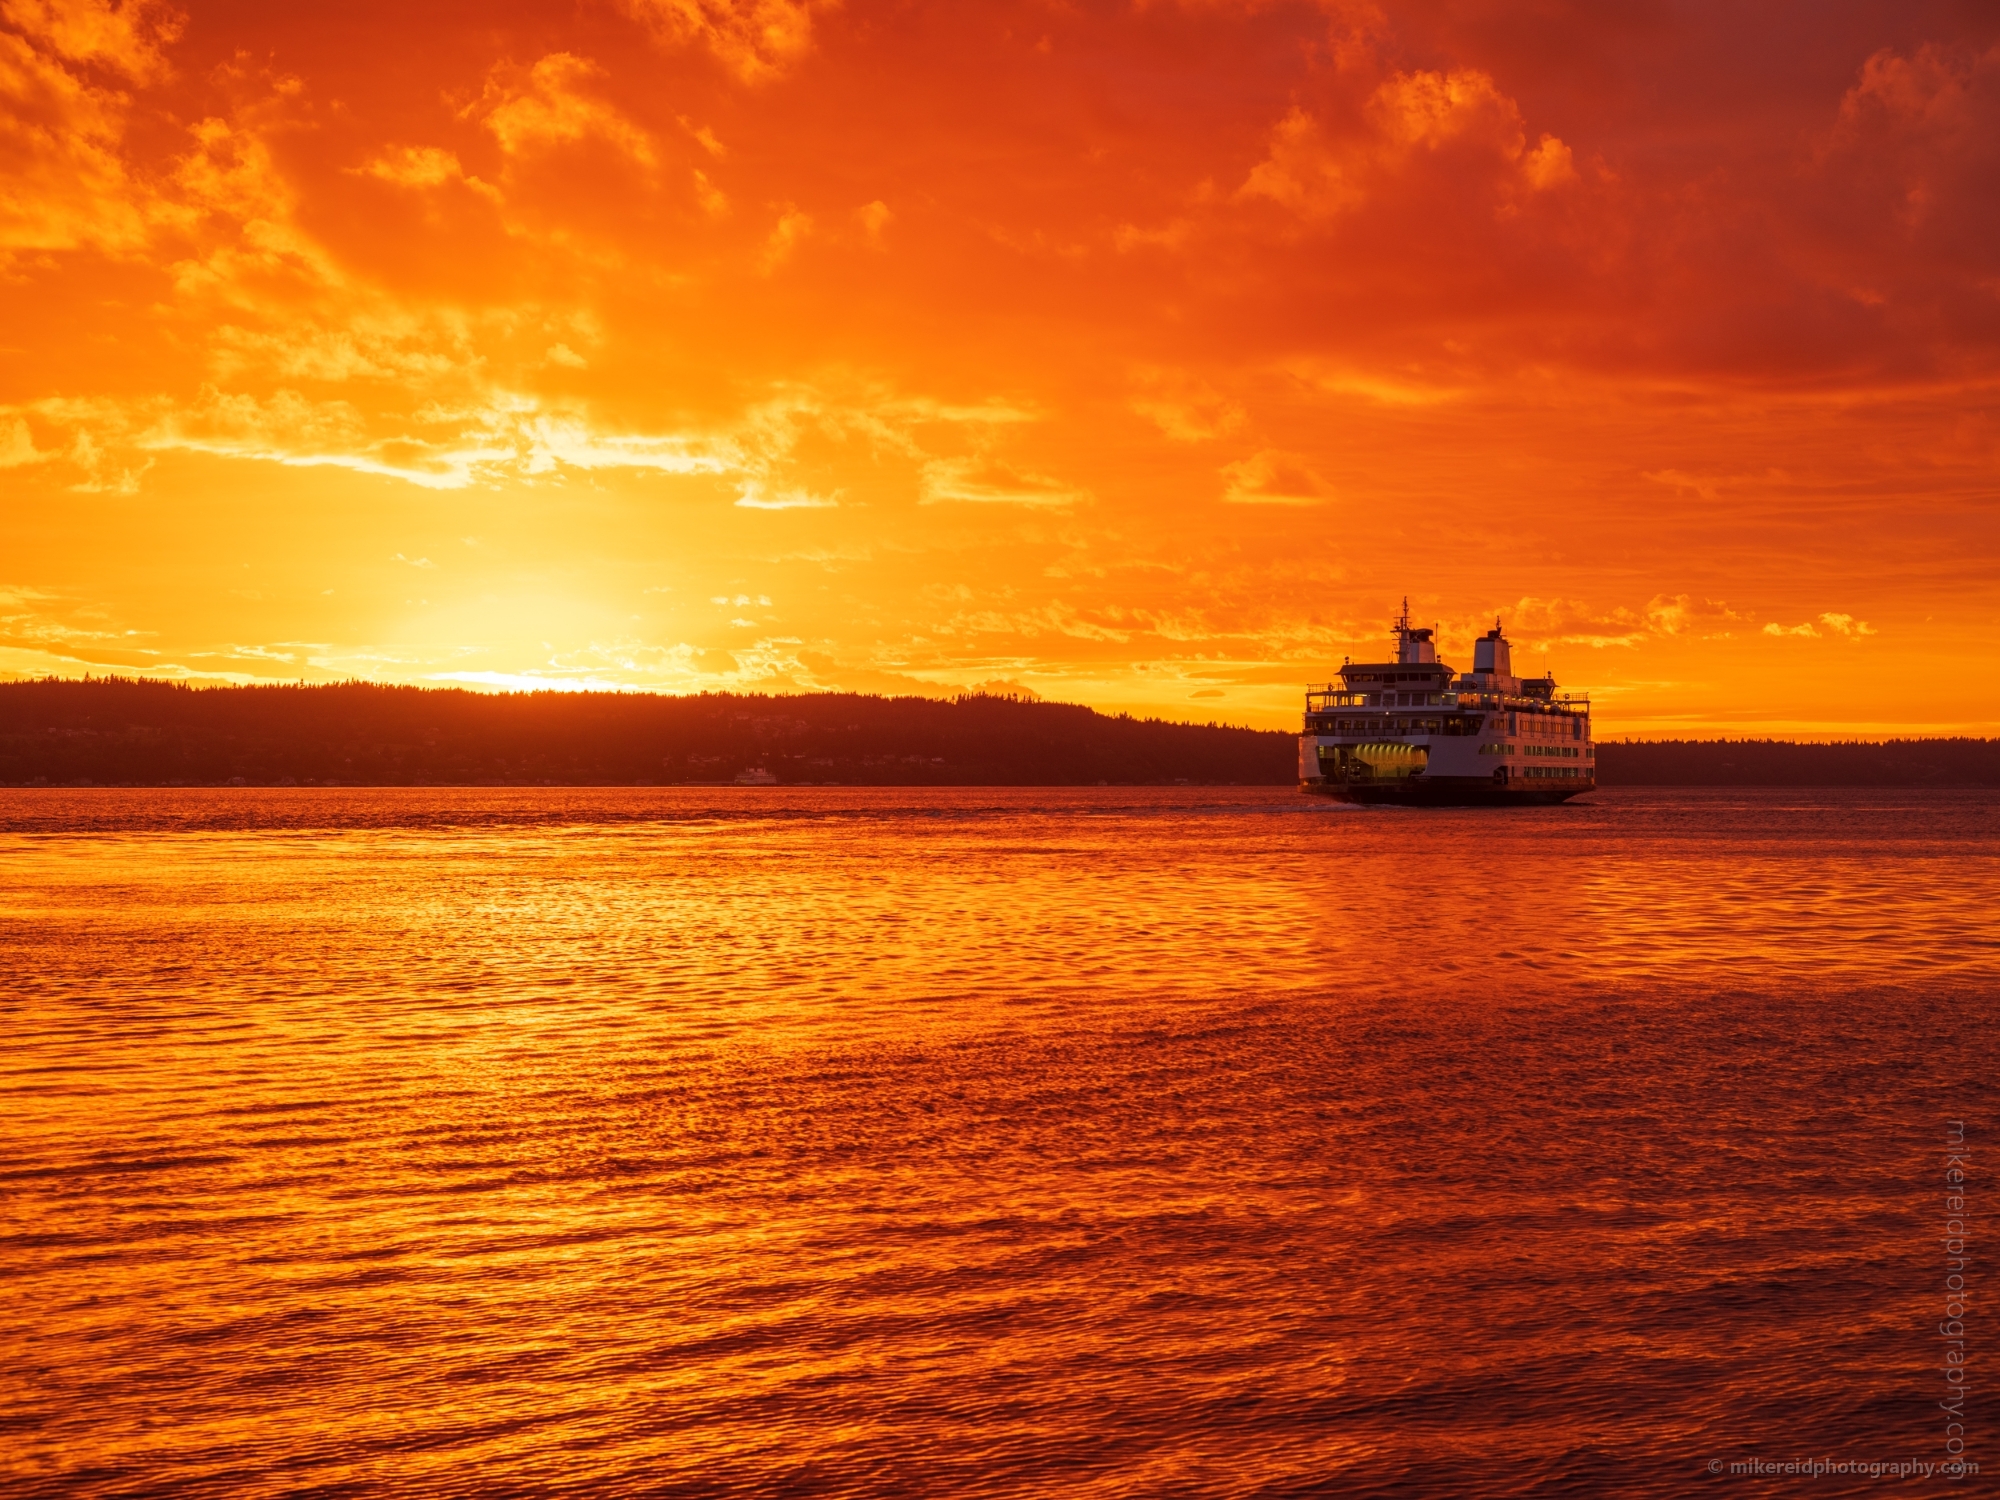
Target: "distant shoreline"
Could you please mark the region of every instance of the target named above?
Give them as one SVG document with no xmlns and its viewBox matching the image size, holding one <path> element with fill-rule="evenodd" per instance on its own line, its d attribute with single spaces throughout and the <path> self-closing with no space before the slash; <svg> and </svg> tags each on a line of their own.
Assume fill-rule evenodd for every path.
<svg viewBox="0 0 2000 1500">
<path fill-rule="evenodd" d="M 0 786 L 355 786 L 388 787 L 675 786 L 721 788 L 745 784 L 861 787 L 1278 786 L 1297 782 L 1297 739 L 1294 733 L 1101 714 L 1084 706 L 976 694 L 949 700 L 832 693 L 811 695 L 550 693 L 508 695 L 366 684 L 192 688 L 151 680 L 113 679 L 0 682 Z M 1598 745 L 1600 786 L 1783 787 L 1842 786 L 2000 788 L 2000 740 L 1943 738 L 1831 743 L 1760 740 L 1613 741 Z"/>
</svg>

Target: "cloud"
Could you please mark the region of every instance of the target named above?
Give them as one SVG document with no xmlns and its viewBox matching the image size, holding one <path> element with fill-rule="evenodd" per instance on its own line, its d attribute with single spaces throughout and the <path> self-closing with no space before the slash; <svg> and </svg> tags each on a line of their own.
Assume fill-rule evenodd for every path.
<svg viewBox="0 0 2000 1500">
<path fill-rule="evenodd" d="M 525 472 L 545 473 L 560 465 L 583 470 L 627 468 L 686 475 L 726 473 L 744 466 L 742 450 L 729 438 L 704 433 L 632 434 L 601 433 L 585 416 L 529 412 L 514 418 L 510 424 L 519 435 L 518 453 Z"/>
<path fill-rule="evenodd" d="M 190 128 L 195 148 L 174 162 L 173 181 L 185 230 L 200 234 L 203 249 L 171 266 L 176 288 L 184 298 L 206 300 L 245 311 L 280 312 L 295 320 L 298 298 L 344 289 L 350 279 L 322 242 L 299 225 L 300 188 L 279 166 L 270 141 L 276 123 L 206 117 Z"/>
<path fill-rule="evenodd" d="M 1327 395 L 1341 397 L 1359 397 L 1373 404 L 1403 407 L 1428 407 L 1454 401 L 1468 394 L 1466 382 L 1449 380 L 1419 368 L 1371 369 L 1312 358 L 1289 361 L 1286 373 Z"/>
<path fill-rule="evenodd" d="M 703 148 L 709 155 L 718 159 L 727 155 L 727 147 L 715 134 L 712 129 L 706 126 L 697 127 L 685 116 L 677 116 L 677 121 Z"/>
<path fill-rule="evenodd" d="M 350 400 L 316 398 L 285 388 L 265 398 L 208 386 L 194 402 L 42 402 L 34 407 L 39 417 L 74 433 L 69 457 L 101 486 L 106 450 L 145 453 L 184 451 L 305 468 L 331 467 L 396 479 L 434 490 L 459 489 L 504 475 L 526 479 L 563 469 L 623 469 L 685 475 L 741 473 L 753 461 L 727 432 L 638 433 L 607 431 L 579 411 L 547 408 L 533 397 L 508 397 L 465 408 L 434 406 L 385 421 Z M 119 483 L 136 486 L 137 474 L 129 472 Z"/>
<path fill-rule="evenodd" d="M 1675 490 L 1694 494 L 1705 500 L 1714 501 L 1718 495 L 1717 480 L 1688 474 L 1678 469 L 1668 468 L 1655 471 L 1642 472 L 1641 477 L 1649 481 Z"/>
<path fill-rule="evenodd" d="M 1345 151 L 1325 133 L 1317 120 L 1295 104 L 1272 130 L 1267 156 L 1251 170 L 1241 189 L 1241 196 L 1266 198 L 1308 219 L 1329 218 L 1362 202 L 1367 194 L 1356 178 L 1362 164 L 1358 157 Z"/>
<path fill-rule="evenodd" d="M 157 82 L 169 71 L 164 48 L 177 39 L 186 24 L 183 15 L 158 0 L 3 0 L 0 14 L 23 34 L 68 61 L 101 67 L 139 85 Z"/>
<path fill-rule="evenodd" d="M 1310 506 L 1322 503 L 1332 496 L 1332 487 L 1309 467 L 1301 456 L 1266 448 L 1248 458 L 1224 465 L 1220 471 L 1228 483 L 1222 498 L 1226 504 Z"/>
<path fill-rule="evenodd" d="M 1238 198 L 1266 198 L 1309 220 L 1328 220 L 1360 207 L 1403 172 L 1415 156 L 1456 149 L 1484 162 L 1501 186 L 1518 183 L 1535 190 L 1551 189 L 1576 180 L 1572 149 L 1547 133 L 1528 151 L 1520 108 L 1482 69 L 1460 69 L 1447 72 L 1424 70 L 1398 73 L 1383 81 L 1365 102 L 1359 127 L 1336 131 L 1295 103 L 1272 129 L 1265 158 L 1250 169 Z"/>
<path fill-rule="evenodd" d="M 150 644 L 152 633 L 119 627 L 102 603 L 21 584 L 0 584 L 0 663 L 18 664 L 36 677 L 53 670 L 62 675 L 113 668 L 170 676 L 174 670 Z"/>
<path fill-rule="evenodd" d="M 1595 649 L 1640 646 L 1658 632 L 1658 622 L 1675 623 L 1680 598 L 1667 603 L 1655 596 L 1661 607 L 1657 616 L 1623 606 L 1603 608 L 1570 598 L 1526 596 L 1499 610 L 1479 614 L 1462 629 L 1467 636 L 1481 634 L 1496 614 L 1519 649 L 1545 651 L 1555 646 L 1572 645 Z"/>
<path fill-rule="evenodd" d="M 1397 74 L 1383 83 L 1369 101 L 1368 112 L 1383 138 L 1398 145 L 1435 149 L 1448 142 L 1471 136 L 1487 141 L 1498 154 L 1510 160 L 1520 155 L 1524 142 L 1517 105 L 1497 88 L 1491 76 L 1482 70 L 1466 69 L 1447 73 L 1422 70 Z"/>
<path fill-rule="evenodd" d="M 786 207 L 765 244 L 760 261 L 760 268 L 764 274 L 770 274 L 790 259 L 794 251 L 813 231 L 813 220 L 810 215 L 791 207 Z"/>
<path fill-rule="evenodd" d="M 658 155 L 651 135 L 595 91 L 604 74 L 598 63 L 568 52 L 556 52 L 539 59 L 524 77 L 513 68 L 496 68 L 480 101 L 471 108 L 509 156 L 522 157 L 591 140 L 603 142 L 642 167 L 655 164 Z"/>
<path fill-rule="evenodd" d="M 196 452 L 303 468 L 331 467 L 403 480 L 429 489 L 461 489 L 488 465 L 517 458 L 516 446 L 500 442 L 498 433 L 440 414 L 381 433 L 358 407 L 344 400 L 313 400 L 296 391 L 281 390 L 262 400 L 245 393 L 224 393 L 209 386 L 195 403 L 159 410 L 151 423 L 129 437 L 140 450 Z M 126 423 L 137 413 L 117 413 Z"/>
<path fill-rule="evenodd" d="M 192 400 L 47 400 L 16 409 L 0 407 L 0 455 L 35 453 L 37 461 L 64 458 L 81 470 L 90 487 L 135 487 L 154 454 L 179 451 L 301 468 L 341 468 L 443 491 L 576 472 L 628 471 L 723 479 L 735 484 L 738 506 L 747 510 L 837 509 L 845 490 L 800 472 L 802 443 L 867 439 L 878 457 L 913 467 L 926 503 L 951 500 L 1056 507 L 1089 498 L 1088 491 L 984 455 L 995 429 L 1034 419 L 1034 414 L 1001 401 L 960 405 L 866 388 L 830 394 L 808 387 L 788 387 L 736 414 L 644 431 L 621 430 L 585 399 L 488 388 L 461 398 L 382 404 L 371 399 L 376 378 L 402 375 L 421 386 L 451 374 L 451 363 L 410 354 L 403 372 L 375 365 L 364 356 L 368 345 L 307 338 L 293 354 L 315 382 L 366 382 L 362 389 L 335 397 L 285 385 L 264 396 L 209 384 Z M 36 449 L 25 425 L 29 416 L 58 432 L 67 449 Z M 973 457 L 940 458 L 928 445 L 937 439 L 981 445 Z M 25 435 L 16 440 L 4 420 L 11 417 Z"/>
<path fill-rule="evenodd" d="M 400 185 L 419 187 L 435 186 L 463 175 L 459 160 L 455 153 L 440 148 L 403 146 L 384 152 L 362 169 L 369 175 Z"/>
<path fill-rule="evenodd" d="M 809 509 L 837 508 L 839 502 L 838 492 L 830 496 L 817 495 L 801 489 L 770 490 L 762 480 L 751 479 L 743 482 L 741 493 L 734 503 L 738 507 L 763 510 Z"/>
<path fill-rule="evenodd" d="M 1655 594 L 1642 612 L 1646 625 L 1656 634 L 1667 637 L 1713 638 L 1718 635 L 1727 636 L 1730 632 L 1723 627 L 1742 623 L 1742 617 L 1725 603 L 1683 593 L 1675 595 Z"/>
<path fill-rule="evenodd" d="M 963 458 L 933 458 L 923 463 L 920 503 L 927 505 L 956 502 L 1050 507 L 1069 506 L 1091 498 L 1088 491 L 990 457 L 979 456 Z"/>
<path fill-rule="evenodd" d="M 1143 366 L 1134 372 L 1133 380 L 1139 391 L 1127 403 L 1133 411 L 1153 422 L 1164 435 L 1177 442 L 1190 443 L 1209 441 L 1240 430 L 1247 416 L 1241 404 L 1218 394 L 1204 381 L 1186 371 Z"/>
<path fill-rule="evenodd" d="M 1819 615 L 1816 620 L 1787 627 L 1774 622 L 1764 625 L 1762 633 L 1774 637 L 1820 638 L 1822 634 L 1849 639 L 1860 639 L 1877 633 L 1874 627 L 1850 614 L 1839 612 L 1827 612 Z"/>
<path fill-rule="evenodd" d="M 129 101 L 117 93 L 92 86 L 17 35 L 0 30 L 0 253 L 94 248 L 127 255 L 145 245 L 157 206 L 132 180 L 121 154 Z"/>
<path fill-rule="evenodd" d="M 248 328 L 234 321 L 220 323 L 211 332 L 210 367 L 219 380 L 248 373 L 267 379 L 337 383 L 355 380 L 408 381 L 420 388 L 460 372 L 473 354 L 466 330 L 443 320 L 422 320 L 389 312 L 366 312 L 350 307 L 346 326 L 326 329 L 301 316 L 285 331 Z"/>
<path fill-rule="evenodd" d="M 299 198 L 298 191 L 276 164 L 266 132 L 255 122 L 234 121 L 210 115 L 188 128 L 195 148 L 177 160 L 173 177 L 185 201 L 194 208 L 251 226 L 288 224 Z"/>
<path fill-rule="evenodd" d="M 1523 175 L 1532 187 L 1543 191 L 1578 181 L 1571 148 L 1553 135 L 1543 134 L 1536 148 L 1524 156 L 1521 163 Z"/>
<path fill-rule="evenodd" d="M 1179 251 L 1188 245 L 1193 236 L 1196 226 L 1192 219 L 1181 216 L 1155 228 L 1129 223 L 1120 224 L 1113 233 L 1112 242 L 1119 253 L 1129 253 L 1146 247 L 1169 251 Z"/>
<path fill-rule="evenodd" d="M 359 170 L 365 174 L 400 186 L 425 188 L 464 178 L 462 166 L 456 154 L 443 148 L 401 146 L 386 149 Z"/>
<path fill-rule="evenodd" d="M 668 44 L 700 43 L 743 83 L 759 83 L 773 78 L 811 51 L 813 12 L 818 6 L 811 0 L 624 0 L 625 8 Z"/>
<path fill-rule="evenodd" d="M 1983 56 L 1957 53 L 1933 43 L 1925 43 L 1906 56 L 1887 46 L 1870 55 L 1862 66 L 1858 81 L 1847 90 L 1840 103 L 1832 140 L 1842 145 L 1885 134 L 1945 144 L 1959 141 L 1981 128 L 1982 73 L 1989 73 L 2000 60 L 2000 48 Z"/>
<path fill-rule="evenodd" d="M 8 426 L 0 426 L 0 469 L 14 468 L 48 461 L 56 455 L 37 451 L 30 430 L 25 420 L 17 418 Z"/>
<path fill-rule="evenodd" d="M 731 206 L 727 195 L 712 184 L 706 173 L 699 169 L 691 169 L 691 179 L 694 185 L 697 201 L 708 216 L 717 219 L 727 216 Z"/>
<path fill-rule="evenodd" d="M 895 216 L 887 204 L 878 199 L 856 209 L 854 217 L 871 245 L 878 248 L 882 247 L 884 232 Z"/>
</svg>

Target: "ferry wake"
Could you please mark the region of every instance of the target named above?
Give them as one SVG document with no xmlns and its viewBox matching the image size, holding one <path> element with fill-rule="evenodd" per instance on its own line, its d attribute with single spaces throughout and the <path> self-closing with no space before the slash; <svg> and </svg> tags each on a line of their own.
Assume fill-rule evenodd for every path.
<svg viewBox="0 0 2000 1500">
<path fill-rule="evenodd" d="M 1595 787 L 1589 696 L 1558 695 L 1553 675 L 1523 680 L 1512 675 L 1510 648 L 1499 624 L 1475 643 L 1473 671 L 1458 675 L 1437 658 L 1432 629 L 1411 627 L 1407 601 L 1395 625 L 1394 661 L 1343 664 L 1339 683 L 1308 688 L 1300 754 L 1300 789 L 1350 802 L 1416 805 L 1541 805 L 1559 803 Z"/>
</svg>

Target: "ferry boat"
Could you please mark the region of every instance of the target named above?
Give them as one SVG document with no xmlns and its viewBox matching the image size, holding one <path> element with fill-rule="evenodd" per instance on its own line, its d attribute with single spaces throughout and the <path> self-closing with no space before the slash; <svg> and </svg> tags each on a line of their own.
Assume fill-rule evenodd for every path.
<svg viewBox="0 0 2000 1500">
<path fill-rule="evenodd" d="M 1475 643 L 1473 671 L 1457 675 L 1437 658 L 1432 629 L 1411 626 L 1407 600 L 1395 625 L 1395 660 L 1342 665 L 1339 682 L 1308 688 L 1300 754 L 1301 790 L 1350 802 L 1414 805 L 1541 805 L 1561 803 L 1596 786 L 1589 697 L 1558 694 L 1552 675 L 1524 680 L 1512 674 L 1510 647 L 1499 622 Z"/>
</svg>

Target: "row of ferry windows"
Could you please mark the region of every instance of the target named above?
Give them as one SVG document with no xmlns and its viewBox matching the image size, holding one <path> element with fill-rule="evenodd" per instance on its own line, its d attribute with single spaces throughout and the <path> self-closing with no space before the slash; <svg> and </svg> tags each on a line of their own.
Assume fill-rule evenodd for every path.
<svg viewBox="0 0 2000 1500">
<path fill-rule="evenodd" d="M 1410 707 L 1443 706 L 1446 695 L 1440 692 L 1393 691 L 1389 692 L 1367 692 L 1341 693 L 1328 695 L 1333 705 L 1339 707 Z M 1452 694 L 1454 701 L 1458 695 Z"/>
<path fill-rule="evenodd" d="M 1585 774 L 1581 768 L 1564 766 L 1531 766 L 1522 768 L 1521 773 L 1524 778 L 1542 779 L 1547 778 L 1577 778 Z"/>
<path fill-rule="evenodd" d="M 1422 734 L 1456 736 L 1470 736 L 1480 732 L 1483 721 L 1479 717 L 1411 718 L 1370 717 L 1365 719 L 1323 719 L 1315 721 L 1312 733 L 1354 736 L 1374 736 Z"/>
<path fill-rule="evenodd" d="M 1594 755 L 1578 747 L 1528 744 L 1518 747 L 1496 742 L 1480 745 L 1478 754 L 1509 756 L 1517 754 L 1532 757 L 1558 757 L 1572 759 L 1594 759 Z"/>
<path fill-rule="evenodd" d="M 1584 715 L 1555 714 L 1515 711 L 1505 714 L 1507 732 L 1558 738 L 1583 739 Z M 1334 708 L 1376 706 L 1401 707 L 1438 706 L 1441 697 L 1456 695 L 1390 694 L 1368 695 L 1335 695 Z M 1351 705 L 1341 700 L 1349 697 L 1358 700 Z"/>
<path fill-rule="evenodd" d="M 1490 732 L 1514 735 L 1537 733 L 1539 715 L 1511 714 L 1501 715 L 1413 719 L 1377 717 L 1359 718 L 1315 718 L 1311 722 L 1308 733 L 1359 736 L 1398 734 L 1474 735 L 1486 727 Z M 1583 719 L 1577 718 L 1551 720 L 1554 726 L 1544 731 L 1552 737 L 1579 740 L 1583 737 Z M 1528 753 L 1575 755 L 1575 750 L 1559 746 L 1533 747 Z"/>
<path fill-rule="evenodd" d="M 1460 705 L 1461 695 L 1454 693 L 1397 692 L 1352 692 L 1331 693 L 1324 695 L 1324 708 L 1380 708 L 1451 707 Z M 1518 718 L 1523 726 L 1521 732 L 1556 737 L 1581 737 L 1582 717 L 1573 713 L 1516 712 L 1509 715 L 1510 720 Z M 1463 706 L 1471 707 L 1469 693 Z"/>
</svg>

